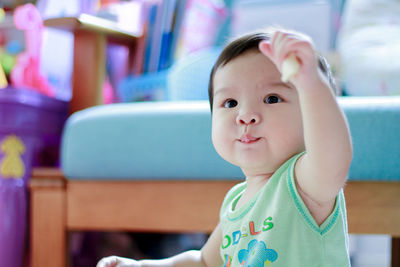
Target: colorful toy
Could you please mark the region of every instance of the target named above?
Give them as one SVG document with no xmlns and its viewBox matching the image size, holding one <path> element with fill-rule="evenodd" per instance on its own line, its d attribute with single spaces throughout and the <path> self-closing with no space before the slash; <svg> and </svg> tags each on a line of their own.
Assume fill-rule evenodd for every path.
<svg viewBox="0 0 400 267">
<path fill-rule="evenodd" d="M 0 89 L 7 87 L 8 84 L 7 81 L 4 71 L 1 65 L 0 66 Z M 4 20 L 5 14 L 4 9 L 0 8 L 0 23 Z"/>
<path fill-rule="evenodd" d="M 16 40 L 11 40 L 9 41 L 8 41 L 4 48 L 0 48 L 0 64 L 6 76 L 9 77 L 10 74 L 16 63 L 17 55 L 23 51 L 23 50 L 22 46 L 20 42 Z"/>
<path fill-rule="evenodd" d="M 30 4 L 27 4 L 16 8 L 14 15 L 14 22 L 17 29 L 24 31 L 26 44 L 26 51 L 18 55 L 16 64 L 14 68 L 11 72 L 11 81 L 13 85 L 18 88 L 23 88 L 23 87 L 32 89 L 49 96 L 54 96 L 54 92 L 45 76 L 40 73 L 40 56 L 42 41 L 43 23 L 40 14 L 34 5 Z"/>
<path fill-rule="evenodd" d="M 0 66 L 0 89 L 2 89 L 6 87 L 7 87 L 8 83 L 3 69 L 1 65 Z"/>
<path fill-rule="evenodd" d="M 15 65 L 17 56 L 15 55 L 10 54 L 4 51 L 0 57 L 0 63 L 2 67 L 4 72 L 6 75 L 10 75 L 11 71 Z"/>
<path fill-rule="evenodd" d="M 5 12 L 4 9 L 0 8 L 0 23 L 4 20 L 5 16 Z"/>
</svg>

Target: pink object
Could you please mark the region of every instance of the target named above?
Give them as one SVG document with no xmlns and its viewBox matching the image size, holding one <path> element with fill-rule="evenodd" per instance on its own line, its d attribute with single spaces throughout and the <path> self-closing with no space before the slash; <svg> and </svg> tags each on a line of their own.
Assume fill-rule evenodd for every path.
<svg viewBox="0 0 400 267">
<path fill-rule="evenodd" d="M 189 0 L 187 7 L 184 24 L 182 28 L 182 43 L 183 55 L 185 55 L 202 49 L 211 47 L 215 45 L 220 29 L 220 25 L 222 24 L 228 13 L 226 6 L 221 5 L 221 6 L 215 4 L 214 1 L 208 0 Z"/>
<path fill-rule="evenodd" d="M 111 85 L 108 77 L 107 76 L 103 87 L 103 99 L 105 104 L 110 104 L 114 102 L 114 91 L 112 85 Z"/>
<path fill-rule="evenodd" d="M 54 96 L 54 91 L 51 87 L 46 77 L 40 73 L 40 61 L 43 27 L 43 23 L 39 12 L 33 4 L 27 4 L 16 8 L 14 15 L 14 22 L 17 29 L 24 31 L 25 35 L 26 49 L 24 53 L 18 55 L 16 64 L 11 73 L 11 81 L 14 87 L 23 87 L 32 89 L 49 96 Z"/>
</svg>

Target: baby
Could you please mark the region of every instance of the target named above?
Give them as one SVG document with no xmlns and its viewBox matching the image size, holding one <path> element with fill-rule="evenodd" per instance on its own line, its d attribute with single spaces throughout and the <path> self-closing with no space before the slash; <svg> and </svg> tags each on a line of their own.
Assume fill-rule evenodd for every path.
<svg viewBox="0 0 400 267">
<path fill-rule="evenodd" d="M 227 161 L 241 168 L 246 177 L 246 181 L 235 186 L 227 193 L 220 211 L 220 221 L 201 251 L 189 251 L 167 259 L 138 261 L 114 256 L 104 258 L 98 263 L 97 267 L 172 266 L 283 266 L 306 266 L 341 267 L 350 266 L 348 251 L 346 212 L 342 188 L 345 184 L 352 157 L 352 146 L 347 122 L 335 98 L 335 85 L 325 61 L 316 54 L 312 41 L 305 34 L 279 29 L 272 29 L 246 35 L 231 42 L 221 53 L 211 73 L 209 85 L 209 95 L 212 114 L 212 141 L 217 152 Z"/>
</svg>

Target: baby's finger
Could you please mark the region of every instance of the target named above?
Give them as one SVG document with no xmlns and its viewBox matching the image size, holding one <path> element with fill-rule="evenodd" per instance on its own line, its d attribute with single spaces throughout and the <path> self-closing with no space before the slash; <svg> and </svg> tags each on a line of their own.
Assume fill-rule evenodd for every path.
<svg viewBox="0 0 400 267">
<path fill-rule="evenodd" d="M 289 41 L 288 41 L 287 45 L 284 51 L 285 55 L 285 60 L 290 54 L 295 53 L 296 57 L 300 64 L 302 69 L 310 71 L 311 70 L 316 68 L 318 63 L 317 62 L 317 58 L 313 48 L 312 44 L 307 41 L 294 39 Z"/>
<path fill-rule="evenodd" d="M 111 256 L 104 258 L 100 260 L 96 266 L 97 267 L 117 267 L 118 262 L 119 262 L 117 257 L 115 256 Z"/>
<path fill-rule="evenodd" d="M 272 59 L 273 55 L 272 53 L 271 46 L 270 42 L 266 40 L 264 40 L 259 43 L 259 49 L 262 53 L 263 54 L 269 58 Z"/>
<path fill-rule="evenodd" d="M 273 53 L 275 61 L 279 66 L 283 60 L 284 55 L 282 53 L 282 49 L 283 49 L 285 44 L 285 40 L 286 34 L 283 32 L 278 31 L 274 33 L 271 40 L 271 49 Z"/>
<path fill-rule="evenodd" d="M 287 57 L 288 51 L 285 47 L 280 47 L 279 49 L 281 50 L 275 50 L 275 54 L 272 50 L 272 45 L 269 41 L 265 40 L 266 41 L 261 41 L 259 44 L 259 50 L 273 62 L 279 70 L 281 70 L 282 64 Z M 276 45 L 281 46 L 283 46 L 282 45 L 275 43 Z M 291 40 L 287 41 L 291 43 Z M 279 41 L 282 42 L 282 41 L 283 40 Z M 282 55 L 277 55 L 280 54 Z"/>
<path fill-rule="evenodd" d="M 268 40 L 267 42 L 265 39 L 265 41 L 261 41 L 259 44 L 259 48 L 260 52 L 270 60 L 276 67 L 280 72 L 280 70 L 279 65 L 276 58 L 273 53 L 271 47 L 271 45 Z"/>
</svg>

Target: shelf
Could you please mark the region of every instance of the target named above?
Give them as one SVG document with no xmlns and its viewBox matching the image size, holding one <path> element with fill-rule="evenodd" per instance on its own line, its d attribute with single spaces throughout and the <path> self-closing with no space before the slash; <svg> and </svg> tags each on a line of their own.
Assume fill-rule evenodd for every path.
<svg viewBox="0 0 400 267">
<path fill-rule="evenodd" d="M 94 16 L 86 14 L 82 14 L 77 17 L 63 17 L 46 19 L 44 22 L 44 26 L 67 31 L 71 32 L 82 31 L 86 31 L 105 35 L 114 41 L 123 43 L 130 44 L 136 40 L 136 38 L 140 37 L 140 34 L 132 32 L 125 30 L 122 26 L 115 22 L 109 20 Z"/>
</svg>

